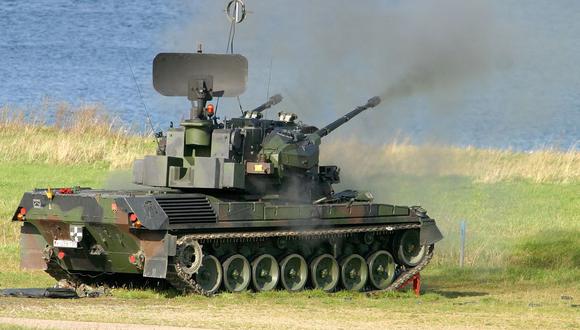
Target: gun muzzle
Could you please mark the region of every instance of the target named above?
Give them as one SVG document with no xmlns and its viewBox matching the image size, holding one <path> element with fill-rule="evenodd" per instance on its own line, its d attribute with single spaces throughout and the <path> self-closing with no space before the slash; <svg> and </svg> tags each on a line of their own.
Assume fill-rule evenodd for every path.
<svg viewBox="0 0 580 330">
<path fill-rule="evenodd" d="M 368 100 L 366 106 L 371 108 L 376 106 L 381 103 L 382 100 L 381 99 L 379 96 L 375 96 Z"/>
<path fill-rule="evenodd" d="M 380 97 L 376 96 L 369 99 L 366 104 L 356 107 L 355 109 L 315 132 L 314 133 L 321 137 L 323 137 L 327 135 L 359 114 L 369 108 L 372 108 L 378 105 L 381 101 Z"/>
<path fill-rule="evenodd" d="M 275 105 L 281 102 L 283 98 L 280 94 L 276 94 L 269 98 L 268 104 L 271 106 Z"/>
<path fill-rule="evenodd" d="M 266 102 L 252 110 L 249 112 L 257 112 L 259 113 L 281 102 L 283 98 L 280 94 L 277 94 L 270 97 L 267 102 Z"/>
</svg>

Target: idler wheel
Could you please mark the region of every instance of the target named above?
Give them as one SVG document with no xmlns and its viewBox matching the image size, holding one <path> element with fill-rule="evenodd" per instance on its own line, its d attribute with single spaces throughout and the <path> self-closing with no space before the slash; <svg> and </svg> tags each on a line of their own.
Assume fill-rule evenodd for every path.
<svg viewBox="0 0 580 330">
<path fill-rule="evenodd" d="M 364 258 L 357 254 L 351 254 L 342 260 L 341 265 L 341 275 L 342 283 L 345 289 L 355 291 L 359 291 L 363 289 L 366 283 L 368 275 L 368 268 L 366 262 Z"/>
<path fill-rule="evenodd" d="M 201 267 L 203 258 L 202 247 L 196 240 L 186 239 L 177 243 L 177 265 L 185 274 L 191 275 L 195 274 L 199 269 Z"/>
<path fill-rule="evenodd" d="M 383 250 L 379 250 L 370 255 L 367 259 L 368 268 L 369 272 L 369 276 L 371 284 L 377 289 L 381 290 L 385 289 L 394 281 L 395 275 L 395 269 L 396 265 L 393 256 L 388 252 Z"/>
<path fill-rule="evenodd" d="M 279 266 L 277 261 L 272 255 L 268 254 L 264 254 L 257 257 L 252 263 L 252 279 L 254 288 L 258 291 L 269 291 L 275 289 L 278 283 L 279 277 Z"/>
<path fill-rule="evenodd" d="M 303 289 L 306 283 L 308 276 L 308 268 L 307 264 L 305 260 L 301 255 L 297 254 L 291 254 L 286 257 L 280 262 L 281 276 L 281 281 L 284 288 L 289 291 L 299 291 Z"/>
<path fill-rule="evenodd" d="M 424 257 L 426 253 L 426 247 L 420 244 L 419 231 L 415 230 L 406 230 L 400 237 L 398 241 L 397 253 L 397 257 L 400 263 L 410 267 L 413 267 L 420 263 Z"/>
<path fill-rule="evenodd" d="M 212 294 L 218 291 L 221 285 L 222 281 L 222 265 L 216 257 L 212 255 L 208 255 L 203 257 L 203 262 L 196 275 L 196 281 L 207 294 Z"/>
<path fill-rule="evenodd" d="M 311 279 L 313 288 L 323 290 L 327 292 L 333 291 L 336 287 L 338 283 L 339 279 L 340 272 L 339 268 L 338 263 L 332 255 L 328 254 L 324 254 L 317 257 L 311 262 L 310 267 Z"/>
<path fill-rule="evenodd" d="M 251 276 L 251 268 L 248 260 L 243 256 L 243 255 L 237 254 L 226 259 L 223 263 L 223 281 L 226 289 L 231 292 L 240 292 L 246 290 L 250 282 Z"/>
</svg>

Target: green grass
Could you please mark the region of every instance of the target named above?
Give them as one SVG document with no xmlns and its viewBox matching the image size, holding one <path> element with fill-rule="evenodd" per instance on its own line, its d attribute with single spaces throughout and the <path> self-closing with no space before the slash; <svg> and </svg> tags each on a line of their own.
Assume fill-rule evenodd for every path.
<svg viewBox="0 0 580 330">
<path fill-rule="evenodd" d="M 82 186 L 87 187 L 101 186 L 108 174 L 108 167 L 100 167 L 85 165 L 65 166 L 61 165 L 39 164 L 24 164 L 16 162 L 4 162 L 0 161 L 0 219 L 2 219 L 0 226 L 0 247 L 9 246 L 13 246 L 16 242 L 18 238 L 19 228 L 17 224 L 10 223 L 9 220 L 13 215 L 24 192 L 32 190 L 34 188 Z"/>
<path fill-rule="evenodd" d="M 548 230 L 526 237 L 518 242 L 512 255 L 509 262 L 523 268 L 527 268 L 547 270 L 560 269 L 573 269 L 580 268 L 580 238 L 577 232 L 561 230 Z"/>
<path fill-rule="evenodd" d="M 548 257 L 573 253 L 580 236 L 580 184 L 533 183 L 524 180 L 509 182 L 477 183 L 466 177 L 408 176 L 377 176 L 355 180 L 346 180 L 342 187 L 354 187 L 371 191 L 375 194 L 376 200 L 406 205 L 419 204 L 426 208 L 431 216 L 435 218 L 445 237 L 443 241 L 437 245 L 434 263 L 448 266 L 458 264 L 459 230 L 461 220 L 465 220 L 467 225 L 466 246 L 466 264 L 470 266 L 485 267 L 502 267 L 515 263 L 527 262 L 520 258 L 510 259 L 511 254 L 517 253 L 521 256 L 522 249 L 532 250 L 527 252 L 535 254 L 539 252 Z M 551 244 L 552 252 L 533 251 Z M 561 237 L 568 237 L 567 244 L 553 244 Z M 578 267 L 578 263 L 573 266 L 567 258 L 566 265 Z M 527 242 L 538 242 L 537 246 Z M 546 242 L 542 247 L 541 242 Z"/>
<path fill-rule="evenodd" d="M 34 329 L 38 329 L 40 328 L 34 327 L 28 327 L 16 325 L 2 324 L 0 324 L 0 329 L 3 330 L 13 330 Z"/>
</svg>

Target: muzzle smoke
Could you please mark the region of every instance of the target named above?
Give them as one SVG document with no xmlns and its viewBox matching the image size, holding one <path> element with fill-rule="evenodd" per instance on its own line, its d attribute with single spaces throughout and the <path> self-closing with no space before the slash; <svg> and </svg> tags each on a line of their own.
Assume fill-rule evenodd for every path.
<svg viewBox="0 0 580 330">
<path fill-rule="evenodd" d="M 373 122 L 386 124 L 390 121 L 384 108 L 390 107 L 393 100 L 426 93 L 438 99 L 453 99 L 459 94 L 453 89 L 471 79 L 482 78 L 507 56 L 505 32 L 496 20 L 490 2 L 481 0 L 466 1 L 458 0 L 415 0 L 402 2 L 370 0 L 364 3 L 349 1 L 335 1 L 330 7 L 327 2 L 299 1 L 246 1 L 251 12 L 246 20 L 237 27 L 235 50 L 250 58 L 250 85 L 243 100 L 253 105 L 263 101 L 269 84 L 271 93 L 280 92 L 286 97 L 282 107 L 301 114 L 302 119 L 321 125 L 371 96 L 380 94 L 385 104 L 373 114 Z M 180 51 L 192 51 L 197 42 L 203 42 L 206 52 L 223 52 L 229 27 L 219 1 L 202 2 L 192 7 L 193 17 L 188 23 L 176 24 L 162 38 L 164 48 Z M 268 79 L 272 60 L 272 80 Z"/>
</svg>

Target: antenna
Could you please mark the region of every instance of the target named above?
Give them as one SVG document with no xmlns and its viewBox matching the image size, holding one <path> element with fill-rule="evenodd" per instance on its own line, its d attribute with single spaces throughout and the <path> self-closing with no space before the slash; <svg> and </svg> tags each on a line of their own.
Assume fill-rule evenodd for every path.
<svg viewBox="0 0 580 330">
<path fill-rule="evenodd" d="M 225 11 L 228 18 L 232 23 L 236 24 L 240 23 L 245 19 L 246 15 L 245 3 L 241 0 L 231 0 L 226 6 Z"/>
<path fill-rule="evenodd" d="M 269 96 L 270 91 L 270 87 L 272 75 L 272 70 L 273 56 L 271 56 L 269 70 L 269 76 L 267 86 L 267 94 L 266 99 L 268 99 L 270 95 Z"/>
<path fill-rule="evenodd" d="M 272 69 L 273 57 L 271 57 L 270 62 L 269 71 L 269 75 L 267 87 L 267 94 L 266 98 L 269 98 L 271 80 L 272 76 Z"/>
<path fill-rule="evenodd" d="M 246 15 L 246 9 L 245 4 L 243 0 L 232 0 L 227 3 L 225 10 L 226 15 L 231 24 L 230 23 L 230 27 L 227 46 L 226 47 L 226 53 L 229 52 L 232 54 L 234 53 L 234 42 L 236 29 L 236 25 L 240 23 L 245 19 Z M 241 103 L 239 95 L 237 99 L 240 111 L 243 115 L 244 112 Z M 219 97 L 217 102 L 219 105 Z"/>
<path fill-rule="evenodd" d="M 129 67 L 131 72 L 132 78 L 137 88 L 138 94 L 144 108 L 147 121 L 149 125 L 151 130 L 151 134 L 155 135 L 155 140 L 157 144 L 157 145 L 159 149 L 159 140 L 156 134 L 155 133 L 155 128 L 154 128 L 148 108 L 144 100 L 141 90 L 140 86 L 137 81 L 136 78 L 135 74 L 128 56 L 127 50 L 124 47 L 124 50 L 125 60 Z"/>
<path fill-rule="evenodd" d="M 133 80 L 137 88 L 138 94 L 144 108 L 147 121 L 150 127 L 151 131 L 151 132 L 155 138 L 156 143 L 159 150 L 160 144 L 159 139 L 155 131 L 148 108 L 144 100 L 141 90 L 140 86 L 138 83 L 128 55 L 127 49 L 123 47 L 124 58 L 125 56 L 125 61 L 129 67 L 131 74 Z M 119 23 L 120 26 L 120 22 L 116 22 Z"/>
</svg>

